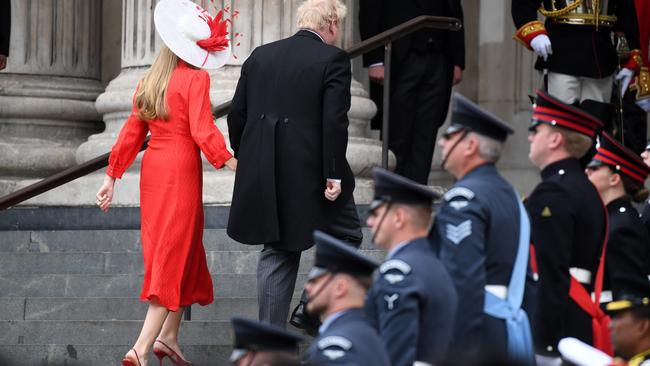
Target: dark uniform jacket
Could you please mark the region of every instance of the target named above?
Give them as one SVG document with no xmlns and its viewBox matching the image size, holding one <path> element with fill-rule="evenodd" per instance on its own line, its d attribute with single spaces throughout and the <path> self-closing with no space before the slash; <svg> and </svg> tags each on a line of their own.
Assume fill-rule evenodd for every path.
<svg viewBox="0 0 650 366">
<path fill-rule="evenodd" d="M 642 212 L 641 219 L 649 233 L 650 233 L 650 201 L 647 201 L 645 205 Z"/>
<path fill-rule="evenodd" d="M 573 336 L 588 344 L 592 344 L 592 319 L 569 297 L 570 279 L 570 268 L 579 268 L 591 272 L 591 282 L 584 287 L 590 294 L 593 290 L 593 285 L 605 235 L 606 215 L 600 196 L 581 168 L 578 159 L 568 158 L 549 165 L 541 171 L 542 181 L 534 190 L 528 199 L 526 206 L 530 216 L 532 242 L 535 248 L 539 277 L 535 316 L 532 325 L 534 340 L 538 353 L 557 354 L 556 346 L 561 338 Z"/>
<path fill-rule="evenodd" d="M 493 352 L 497 352 L 494 347 L 499 347 L 501 351 L 506 352 L 506 331 L 504 321 L 484 314 L 484 285 L 499 285 L 508 286 L 519 244 L 519 205 L 517 196 L 512 186 L 502 178 L 492 163 L 477 167 L 467 174 L 452 187 L 445 195 L 430 234 L 434 249 L 451 276 L 458 294 L 459 302 L 453 342 L 455 349 L 472 350 L 488 348 Z"/>
<path fill-rule="evenodd" d="M 648 280 L 648 266 L 650 262 L 650 235 L 639 217 L 638 212 L 632 205 L 629 198 L 620 198 L 610 202 L 607 206 L 609 218 L 609 238 L 606 251 L 604 290 L 611 290 L 614 299 L 621 298 L 620 291 L 625 290 L 625 279 L 642 277 L 641 281 Z"/>
<path fill-rule="evenodd" d="M 332 322 L 323 333 L 319 334 L 314 340 L 307 352 L 307 364 L 322 365 L 360 365 L 389 366 L 390 362 L 380 338 L 375 329 L 371 327 L 367 320 L 363 309 L 349 309 Z"/>
<path fill-rule="evenodd" d="M 347 115 L 350 105 L 351 68 L 349 58 L 343 50 L 326 44 L 313 32 L 301 30 L 294 36 L 256 48 L 244 63 L 228 117 L 228 124 L 231 146 L 238 161 L 228 227 L 228 235 L 237 241 L 247 244 L 275 243 L 274 248 L 292 251 L 303 250 L 311 246 L 313 229 L 325 229 L 350 199 L 354 188 L 354 177 L 346 159 L 349 121 Z M 333 203 L 324 197 L 327 178 L 342 179 L 342 193 Z"/>
<path fill-rule="evenodd" d="M 421 15 L 431 15 L 453 17 L 463 20 L 463 14 L 460 0 L 398 0 L 360 0 L 359 26 L 362 39 L 366 39 Z M 424 29 L 394 42 L 393 47 L 392 61 L 398 64 L 411 49 L 422 50 L 430 48 L 437 52 L 446 52 L 452 65 L 457 65 L 464 69 L 465 63 L 464 29 L 453 31 Z M 384 61 L 384 47 L 379 47 L 363 55 L 363 66 L 367 66 Z"/>
<path fill-rule="evenodd" d="M 393 366 L 411 366 L 415 360 L 435 364 L 440 362 L 448 352 L 457 308 L 457 297 L 451 278 L 440 261 L 436 257 L 427 238 L 421 238 L 410 242 L 396 251 L 380 267 L 380 274 L 370 291 L 366 303 L 366 312 L 369 320 L 378 331 Z"/>
<path fill-rule="evenodd" d="M 10 39 L 11 21 L 11 17 L 10 0 L 0 0 L 0 54 L 7 56 L 9 56 L 9 45 Z"/>
<path fill-rule="evenodd" d="M 545 65 L 552 72 L 584 77 L 601 78 L 612 75 L 618 66 L 618 58 L 615 47 L 611 39 L 612 31 L 624 33 L 631 49 L 639 48 L 637 19 L 633 0 L 610 0 L 609 3 L 616 7 L 614 13 L 618 19 L 614 28 L 603 26 L 596 27 L 585 25 L 560 24 L 551 19 L 546 19 L 545 25 L 553 52 L 545 64 L 540 57 L 536 64 L 536 69 L 543 69 Z M 517 30 L 527 23 L 538 19 L 537 11 L 543 3 L 547 9 L 551 9 L 549 0 L 512 0 L 511 13 Z M 559 0 L 555 0 L 557 4 L 566 2 Z"/>
</svg>

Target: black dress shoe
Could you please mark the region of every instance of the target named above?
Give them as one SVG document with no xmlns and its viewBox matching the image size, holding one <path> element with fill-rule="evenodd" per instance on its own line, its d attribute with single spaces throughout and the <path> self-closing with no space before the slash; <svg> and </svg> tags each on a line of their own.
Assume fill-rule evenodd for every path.
<svg viewBox="0 0 650 366">
<path fill-rule="evenodd" d="M 290 324 L 297 328 L 304 330 L 308 335 L 312 336 L 316 336 L 318 333 L 318 328 L 320 327 L 321 323 L 318 317 L 312 315 L 307 312 L 305 306 L 305 302 L 301 301 L 296 307 L 293 311 L 289 321 Z"/>
</svg>

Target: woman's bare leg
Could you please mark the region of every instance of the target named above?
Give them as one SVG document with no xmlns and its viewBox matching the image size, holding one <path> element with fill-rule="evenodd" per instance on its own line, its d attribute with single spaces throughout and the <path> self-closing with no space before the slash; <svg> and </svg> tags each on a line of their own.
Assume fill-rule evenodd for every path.
<svg viewBox="0 0 650 366">
<path fill-rule="evenodd" d="M 174 351 L 181 357 L 185 359 L 181 352 L 178 342 L 178 335 L 184 309 L 183 307 L 176 312 L 169 312 L 157 339 L 161 340 L 166 345 Z"/>
<path fill-rule="evenodd" d="M 137 354 L 142 365 L 143 366 L 147 365 L 150 351 L 156 337 L 160 332 L 167 317 L 170 312 L 164 307 L 152 302 L 149 306 L 141 332 L 133 348 L 137 351 Z M 134 359 L 135 353 L 130 349 L 131 358 Z"/>
</svg>

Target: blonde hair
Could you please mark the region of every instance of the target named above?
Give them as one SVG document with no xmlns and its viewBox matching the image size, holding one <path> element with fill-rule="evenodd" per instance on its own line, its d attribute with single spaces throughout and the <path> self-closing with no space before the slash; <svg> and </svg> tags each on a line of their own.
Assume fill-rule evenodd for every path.
<svg viewBox="0 0 650 366">
<path fill-rule="evenodd" d="M 593 145 L 593 141 L 590 137 L 580 133 L 560 127 L 552 126 L 552 129 L 559 133 L 563 136 L 564 141 L 564 148 L 572 157 L 580 159 L 586 154 Z"/>
<path fill-rule="evenodd" d="M 346 6 L 339 0 L 306 0 L 297 8 L 297 26 L 300 28 L 305 28 L 315 30 L 326 28 L 330 22 L 338 22 L 344 18 L 347 12 Z"/>
<path fill-rule="evenodd" d="M 161 119 L 166 120 L 169 116 L 167 109 L 166 98 L 167 88 L 173 72 L 177 65 L 178 57 L 164 45 L 162 45 L 159 54 L 140 83 L 139 87 L 136 93 L 135 100 L 138 111 L 137 114 L 140 119 L 146 120 Z"/>
</svg>

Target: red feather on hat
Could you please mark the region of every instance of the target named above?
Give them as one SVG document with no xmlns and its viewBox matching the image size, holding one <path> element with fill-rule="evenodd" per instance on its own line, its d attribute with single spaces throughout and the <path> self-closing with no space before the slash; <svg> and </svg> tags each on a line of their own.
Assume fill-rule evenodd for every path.
<svg viewBox="0 0 650 366">
<path fill-rule="evenodd" d="M 196 42 L 200 47 L 210 52 L 221 51 L 227 48 L 229 44 L 229 40 L 226 36 L 230 33 L 227 32 L 227 25 L 230 20 L 228 19 L 222 20 L 223 11 L 219 11 L 214 18 L 207 16 L 203 18 L 207 23 L 211 31 L 210 37 Z"/>
</svg>

